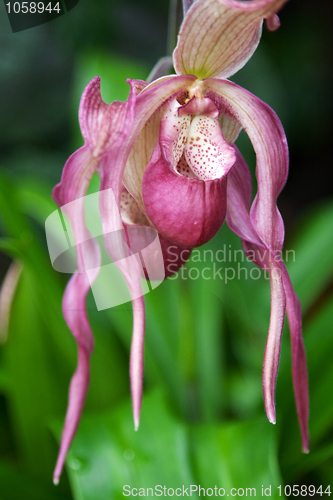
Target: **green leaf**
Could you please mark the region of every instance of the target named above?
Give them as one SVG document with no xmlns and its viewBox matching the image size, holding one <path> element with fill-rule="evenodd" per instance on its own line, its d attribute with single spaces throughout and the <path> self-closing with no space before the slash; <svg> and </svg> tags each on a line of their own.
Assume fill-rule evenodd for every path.
<svg viewBox="0 0 333 500">
<path fill-rule="evenodd" d="M 191 440 L 194 457 L 193 462 L 194 469 L 197 470 L 197 483 L 206 488 L 216 485 L 221 486 L 226 490 L 226 497 L 231 488 L 256 488 L 256 496 L 262 496 L 262 485 L 265 489 L 271 486 L 272 493 L 271 498 L 278 498 L 277 486 L 282 483 L 277 460 L 276 446 L 274 429 L 263 416 L 249 422 L 227 423 L 216 426 L 202 426 L 194 427 L 191 432 Z M 246 496 L 251 496 L 255 496 L 250 494 L 250 490 Z"/>
<path fill-rule="evenodd" d="M 3 462 L 0 462 L 0 495 L 1 499 L 10 500 L 17 500 L 21 498 L 25 500 L 71 500 L 71 497 L 67 495 L 65 491 L 55 488 L 49 480 L 49 484 L 41 482 L 40 478 L 36 478 L 23 473 Z"/>
<path fill-rule="evenodd" d="M 117 499 L 123 498 L 123 486 L 128 485 L 137 488 L 154 487 L 159 484 L 174 487 L 184 484 L 193 484 L 194 480 L 191 470 L 189 454 L 189 445 L 185 426 L 179 422 L 169 413 L 161 396 L 156 392 L 144 398 L 140 428 L 135 433 L 133 424 L 131 407 L 129 402 L 112 413 L 84 415 L 81 422 L 79 431 L 74 441 L 67 460 L 67 469 L 76 500 Z"/>
<path fill-rule="evenodd" d="M 177 420 L 170 412 L 159 392 L 155 392 L 144 397 L 141 423 L 138 431 L 134 433 L 130 404 L 128 403 L 111 413 L 85 415 L 83 419 L 67 460 L 67 469 L 72 486 L 75 500 L 118 499 L 123 498 L 123 487 L 127 485 L 128 489 L 137 488 L 137 494 L 142 487 L 147 495 L 147 488 L 153 488 L 157 485 L 168 488 L 192 488 L 192 498 L 200 498 L 194 487 L 199 485 L 204 488 L 225 487 L 226 496 L 232 488 L 256 488 L 256 496 L 261 496 L 261 488 L 272 488 L 271 498 L 278 498 L 277 486 L 282 483 L 276 457 L 276 446 L 273 429 L 263 417 L 249 422 L 190 426 Z"/>
<path fill-rule="evenodd" d="M 333 275 L 333 203 L 328 203 L 315 209 L 310 213 L 297 233 L 297 237 L 289 253 L 289 261 L 287 265 L 294 287 L 299 296 L 304 312 L 310 307 L 331 280 Z"/>
</svg>

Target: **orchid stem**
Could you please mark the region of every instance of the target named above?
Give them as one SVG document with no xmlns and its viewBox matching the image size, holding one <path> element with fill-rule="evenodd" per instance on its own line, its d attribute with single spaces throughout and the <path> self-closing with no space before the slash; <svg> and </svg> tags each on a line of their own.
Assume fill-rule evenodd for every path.
<svg viewBox="0 0 333 500">
<path fill-rule="evenodd" d="M 167 55 L 172 56 L 173 51 L 177 43 L 177 36 L 180 23 L 180 0 L 171 0 L 169 10 L 168 28 L 167 45 Z"/>
<path fill-rule="evenodd" d="M 169 73 L 173 66 L 173 62 L 171 57 L 169 56 L 165 56 L 158 61 L 150 73 L 147 79 L 147 82 L 150 83 L 159 78 L 168 74 L 170 74 Z"/>
<path fill-rule="evenodd" d="M 170 0 L 169 16 L 168 23 L 167 49 L 167 55 L 172 56 L 173 51 L 177 43 L 177 36 L 181 22 L 180 23 L 181 11 L 181 2 L 183 9 L 183 18 L 191 6 L 196 0 Z"/>
</svg>

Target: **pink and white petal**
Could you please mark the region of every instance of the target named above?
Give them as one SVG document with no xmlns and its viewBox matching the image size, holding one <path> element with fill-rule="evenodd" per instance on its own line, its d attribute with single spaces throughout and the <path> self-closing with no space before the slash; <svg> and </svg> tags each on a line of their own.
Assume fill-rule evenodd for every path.
<svg viewBox="0 0 333 500">
<path fill-rule="evenodd" d="M 136 201 L 133 197 L 127 190 L 125 187 L 124 187 L 121 193 L 120 204 L 120 212 L 122 221 L 126 225 L 145 225 L 149 226 L 149 222 L 144 214 L 140 209 Z"/>
<path fill-rule="evenodd" d="M 142 179 L 144 171 L 148 164 L 149 158 L 156 141 L 154 141 L 155 135 L 158 131 L 158 117 L 150 122 L 151 118 L 161 112 L 161 106 L 165 104 L 171 97 L 175 98 L 179 95 L 184 93 L 189 86 L 196 80 L 196 77 L 191 75 L 179 76 L 172 76 L 163 77 L 144 88 L 144 90 L 136 97 L 135 115 L 132 126 L 126 140 L 124 140 L 120 148 L 116 147 L 111 149 L 112 153 L 107 156 L 108 167 L 113 173 L 109 180 L 110 186 L 114 191 L 117 201 L 119 200 L 123 182 L 128 190 L 136 200 L 143 211 L 144 209 L 141 195 L 142 187 Z"/>
<path fill-rule="evenodd" d="M 110 104 L 106 104 L 101 97 L 100 86 L 100 77 L 95 77 L 87 86 L 81 98 L 79 110 L 79 120 L 82 134 L 86 144 L 90 147 L 95 157 L 99 156 L 112 146 L 118 146 L 127 136 L 134 117 L 135 100 L 138 89 L 138 81 L 133 81 L 130 92 L 129 98 L 124 102 L 116 101 Z M 140 90 L 145 86 L 140 85 Z"/>
<path fill-rule="evenodd" d="M 186 160 L 185 155 L 185 154 L 183 154 L 178 163 L 175 169 L 175 171 L 179 173 L 180 175 L 189 179 L 193 179 L 198 177 L 193 173 Z"/>
<path fill-rule="evenodd" d="M 91 178 L 98 164 L 97 160 L 92 158 L 90 149 L 84 145 L 70 157 L 65 165 L 61 181 L 54 189 L 53 197 L 64 213 L 68 216 L 73 232 L 77 261 L 77 271 L 72 277 L 67 285 L 63 300 L 63 313 L 68 326 L 77 342 L 78 348 L 78 357 L 77 368 L 74 374 L 70 385 L 68 406 L 61 441 L 60 449 L 54 473 L 54 482 L 58 484 L 66 455 L 77 428 L 82 411 L 89 383 L 89 358 L 93 349 L 94 342 L 86 311 L 86 297 L 90 287 L 90 283 L 85 272 L 87 265 L 96 269 L 91 279 L 97 276 L 100 263 L 100 254 L 98 245 L 92 238 L 85 225 L 84 210 L 84 198 Z"/>
<path fill-rule="evenodd" d="M 233 0 L 199 0 L 191 6 L 181 26 L 177 46 L 173 55 L 175 69 L 177 74 L 194 74 L 200 79 L 212 77 L 228 78 L 244 66 L 258 46 L 261 35 L 263 18 L 272 16 L 287 0 L 257 0 L 249 2 L 244 2 Z"/>
<path fill-rule="evenodd" d="M 181 157 L 182 157 L 189 132 L 191 123 L 191 116 L 188 114 L 183 114 L 179 115 L 178 111 L 181 106 L 175 99 L 166 104 L 163 115 L 161 119 L 159 133 L 159 141 L 163 155 L 167 158 L 172 168 L 175 169 Z"/>
<path fill-rule="evenodd" d="M 142 198 L 142 180 L 144 172 L 148 164 L 158 138 L 160 121 L 163 113 L 163 109 L 156 111 L 141 130 L 130 152 L 124 172 L 123 181 L 127 189 L 135 199 L 139 205 L 142 211 L 144 211 L 144 206 Z"/>
<path fill-rule="evenodd" d="M 245 161 L 236 147 L 237 160 L 228 177 L 227 198 L 227 214 L 226 221 L 230 228 L 242 239 L 245 253 L 259 266 L 267 270 L 269 266 L 269 254 L 279 264 L 282 271 L 283 285 L 286 296 L 286 306 L 291 336 L 293 381 L 297 411 L 301 431 L 303 452 L 307 452 L 309 448 L 308 420 L 309 416 L 308 380 L 304 345 L 302 336 L 301 313 L 299 301 L 293 289 L 286 267 L 279 257 L 271 252 L 261 242 L 252 224 L 248 210 L 251 200 L 251 176 Z M 267 347 L 265 355 L 265 372 L 264 389 L 269 392 L 267 406 L 271 406 L 272 400 L 272 391 L 274 399 L 275 373 L 277 368 L 279 353 L 279 337 L 277 336 L 272 346 Z M 268 359 L 269 355 L 273 355 L 272 360 Z"/>
</svg>

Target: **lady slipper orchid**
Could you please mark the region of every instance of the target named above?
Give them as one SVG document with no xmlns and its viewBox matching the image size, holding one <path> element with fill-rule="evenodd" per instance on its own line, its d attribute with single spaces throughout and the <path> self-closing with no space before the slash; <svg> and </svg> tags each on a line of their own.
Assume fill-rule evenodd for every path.
<svg viewBox="0 0 333 500">
<path fill-rule="evenodd" d="M 101 178 L 99 207 L 102 221 L 105 246 L 111 256 L 120 251 L 124 256 L 135 252 L 131 248 L 137 226 L 153 227 L 159 233 L 167 274 L 171 275 L 167 260 L 169 245 L 177 246 L 179 258 L 177 266 L 183 265 L 184 248 L 188 259 L 192 248 L 206 243 L 217 233 L 225 219 L 230 228 L 242 239 L 244 250 L 256 264 L 269 271 L 271 290 L 271 314 L 263 370 L 263 391 L 267 418 L 275 424 L 275 386 L 279 361 L 281 335 L 286 311 L 288 316 L 291 334 L 293 382 L 304 451 L 308 451 L 308 394 L 306 360 L 302 337 L 300 305 L 280 256 L 284 238 L 284 225 L 276 204 L 278 196 L 286 181 L 288 170 L 288 149 L 285 134 L 278 117 L 269 106 L 253 95 L 227 79 L 246 63 L 258 46 L 264 18 L 271 30 L 280 25 L 276 13 L 287 0 L 198 0 L 188 9 L 181 28 L 173 58 L 176 75 L 162 77 L 150 83 L 133 80 L 128 100 L 107 105 L 101 98 L 99 77 L 94 78 L 88 85 L 81 99 L 79 119 L 85 144 L 70 157 L 65 166 L 60 184 L 55 187 L 53 196 L 59 206 L 84 197 L 92 175 L 96 171 Z M 77 247 L 78 270 L 68 284 L 63 301 L 65 319 L 78 344 L 78 365 L 71 383 L 68 407 L 54 479 L 58 482 L 67 452 L 79 422 L 89 382 L 89 358 L 93 345 L 92 334 L 84 307 L 86 297 L 90 284 L 85 274 L 85 264 L 79 243 L 89 238 L 84 223 L 83 208 L 76 204 L 74 209 L 68 213 Z M 116 262 L 125 277 L 133 300 L 133 332 L 130 365 L 131 388 L 135 428 L 139 425 L 143 379 L 144 301 L 141 291 L 141 269 L 139 264 L 130 267 L 124 259 Z M 234 143 L 243 127 L 249 136 L 257 157 L 256 175 L 258 183 L 258 191 L 250 209 L 252 187 L 248 167 Z M 110 234 L 121 229 L 123 224 L 126 231 L 134 230 L 133 239 L 110 238 Z M 98 248 L 91 238 L 90 258 L 97 269 L 100 261 Z M 115 212 L 109 192 L 114 194 L 122 218 Z"/>
</svg>

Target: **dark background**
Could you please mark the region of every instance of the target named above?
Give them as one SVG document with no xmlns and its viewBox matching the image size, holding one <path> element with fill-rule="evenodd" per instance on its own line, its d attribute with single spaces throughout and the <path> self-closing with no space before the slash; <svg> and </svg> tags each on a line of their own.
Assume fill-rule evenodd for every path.
<svg viewBox="0 0 333 500">
<path fill-rule="evenodd" d="M 0 134 L 1 168 L 13 175 L 33 174 L 55 183 L 59 180 L 63 164 L 72 150 L 72 134 L 75 118 L 72 108 L 72 90 L 77 61 L 87 52 L 100 49 L 130 60 L 141 61 L 148 71 L 166 51 L 168 0 L 156 2 L 146 0 L 134 1 L 101 0 L 97 2 L 81 0 L 76 8 L 64 16 L 44 25 L 14 34 L 11 32 L 4 6 L 0 5 L 1 21 L 0 50 Z M 288 182 L 280 198 L 280 206 L 287 223 L 292 226 L 297 216 L 311 204 L 332 194 L 331 142 L 332 88 L 332 63 L 331 59 L 332 37 L 331 23 L 333 8 L 331 3 L 306 0 L 290 0 L 280 12 L 281 26 L 274 34 L 264 29 L 263 38 L 257 53 L 244 69 L 232 78 L 270 104 L 280 116 L 286 131 L 290 148 L 290 173 Z"/>
</svg>

